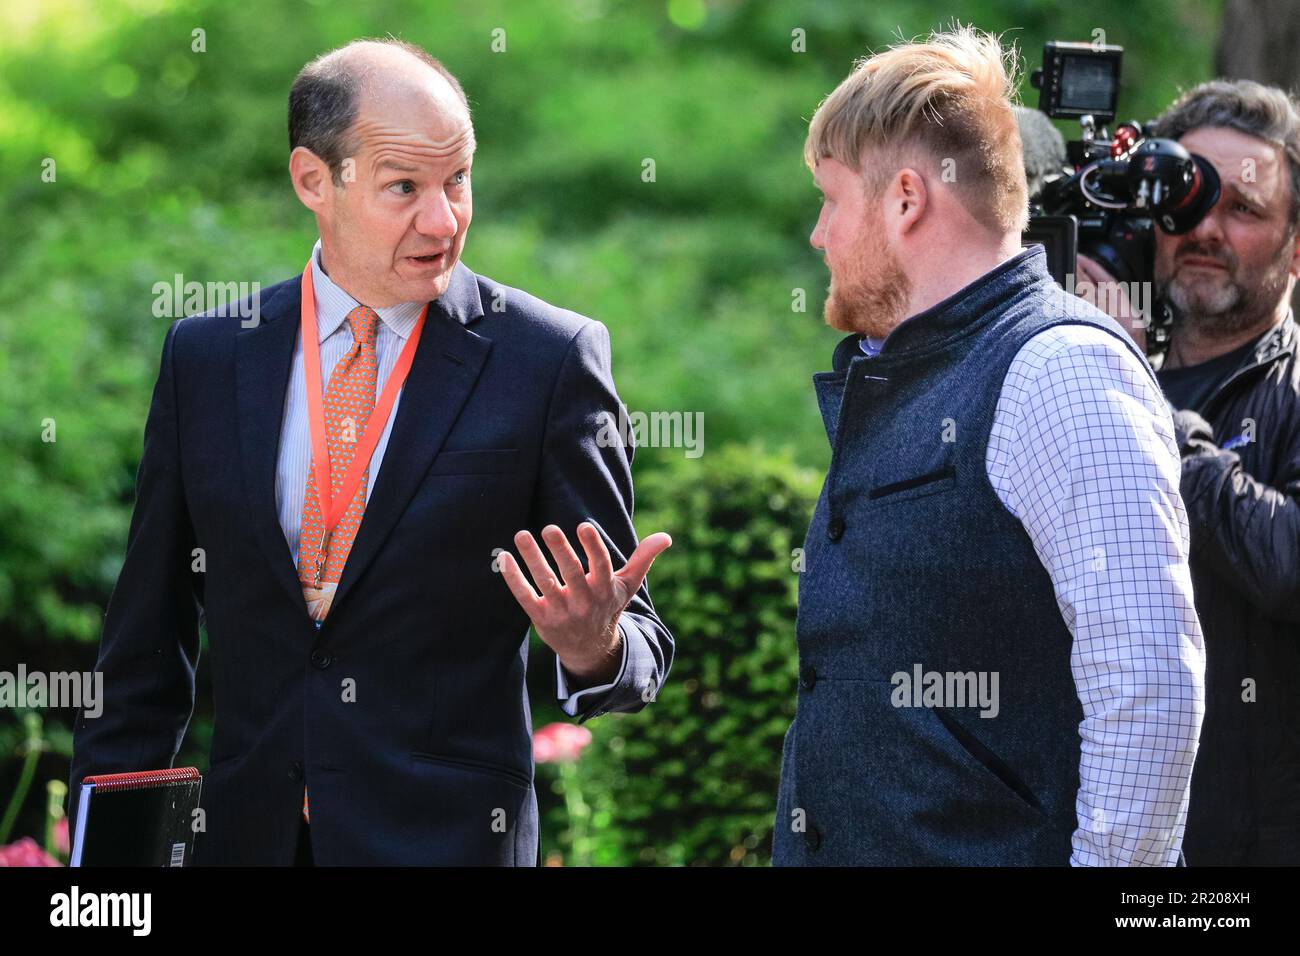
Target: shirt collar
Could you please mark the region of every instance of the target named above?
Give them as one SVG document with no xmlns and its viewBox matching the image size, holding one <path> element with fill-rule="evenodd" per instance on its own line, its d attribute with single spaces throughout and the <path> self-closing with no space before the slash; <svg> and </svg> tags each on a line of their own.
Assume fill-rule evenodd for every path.
<svg viewBox="0 0 1300 956">
<path fill-rule="evenodd" d="M 863 335 L 859 345 L 862 352 L 869 357 L 874 357 L 879 354 L 885 341 L 885 338 L 874 338 L 869 336 Z"/>
<path fill-rule="evenodd" d="M 332 281 L 321 266 L 321 242 L 318 238 L 313 248 L 311 259 L 314 292 L 316 301 L 318 337 L 322 343 L 344 323 L 348 314 L 355 308 L 362 304 Z M 374 309 L 383 323 L 403 341 L 411 334 L 425 302 L 410 302 L 383 308 Z"/>
</svg>

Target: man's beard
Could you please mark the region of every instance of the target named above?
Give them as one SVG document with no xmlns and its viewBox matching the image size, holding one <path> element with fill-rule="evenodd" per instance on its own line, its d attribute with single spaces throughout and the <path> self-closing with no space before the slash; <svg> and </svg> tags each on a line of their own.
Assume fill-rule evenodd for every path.
<svg viewBox="0 0 1300 956">
<path fill-rule="evenodd" d="M 866 228 L 839 277 L 833 273 L 824 311 L 827 324 L 838 331 L 864 334 L 874 339 L 883 339 L 905 318 L 911 290 L 908 278 L 884 238 L 882 228 Z"/>
<path fill-rule="evenodd" d="M 1157 279 L 1157 293 L 1175 307 L 1175 326 L 1191 327 L 1207 338 L 1231 338 L 1257 324 L 1272 312 L 1285 291 L 1289 278 L 1290 255 L 1281 254 L 1293 247 L 1295 236 L 1287 236 L 1260 275 L 1243 275 L 1239 273 L 1239 262 L 1231 250 L 1224 246 L 1213 249 L 1190 243 L 1178 249 L 1174 263 L 1174 276 Z M 1208 272 L 1201 281 L 1188 280 L 1186 274 L 1178 275 L 1179 260 L 1187 256 L 1203 257 L 1221 263 L 1227 270 L 1216 283 Z"/>
</svg>

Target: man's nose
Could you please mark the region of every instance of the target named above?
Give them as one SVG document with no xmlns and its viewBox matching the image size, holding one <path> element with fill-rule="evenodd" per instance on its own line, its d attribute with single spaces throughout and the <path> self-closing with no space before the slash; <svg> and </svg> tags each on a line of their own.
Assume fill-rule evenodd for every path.
<svg viewBox="0 0 1300 956">
<path fill-rule="evenodd" d="M 416 231 L 422 234 L 442 239 L 454 238 L 458 228 L 458 223 L 453 210 L 444 190 L 436 190 L 431 193 L 428 201 L 421 207 L 414 224 Z"/>
<path fill-rule="evenodd" d="M 815 249 L 824 250 L 825 246 L 822 231 L 821 223 L 819 222 L 814 228 L 810 236 L 810 245 Z"/>
<path fill-rule="evenodd" d="M 1187 236 L 1188 239 L 1202 244 L 1213 245 L 1222 243 L 1224 237 L 1219 218 L 1219 204 L 1217 203 Z"/>
</svg>

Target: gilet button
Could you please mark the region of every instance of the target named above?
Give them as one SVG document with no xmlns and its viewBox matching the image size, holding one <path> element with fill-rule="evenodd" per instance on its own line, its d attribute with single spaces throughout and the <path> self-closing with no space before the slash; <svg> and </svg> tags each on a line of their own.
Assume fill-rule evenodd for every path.
<svg viewBox="0 0 1300 956">
<path fill-rule="evenodd" d="M 331 666 L 333 659 L 329 654 L 319 650 L 314 650 L 310 658 L 311 662 L 316 668 L 324 670 Z"/>
<path fill-rule="evenodd" d="M 817 675 L 815 669 L 812 665 L 808 665 L 800 669 L 799 682 L 799 686 L 805 690 L 812 690 L 816 683 Z"/>
<path fill-rule="evenodd" d="M 291 763 L 288 773 L 289 778 L 295 782 L 303 780 L 303 768 L 301 763 L 297 761 Z"/>
<path fill-rule="evenodd" d="M 830 520 L 827 529 L 827 535 L 830 541 L 836 541 L 840 539 L 844 531 L 845 525 L 843 519 L 839 517 L 835 517 Z"/>
<path fill-rule="evenodd" d="M 821 844 L 821 835 L 818 829 L 810 823 L 804 835 L 805 844 L 810 851 L 817 851 Z"/>
</svg>

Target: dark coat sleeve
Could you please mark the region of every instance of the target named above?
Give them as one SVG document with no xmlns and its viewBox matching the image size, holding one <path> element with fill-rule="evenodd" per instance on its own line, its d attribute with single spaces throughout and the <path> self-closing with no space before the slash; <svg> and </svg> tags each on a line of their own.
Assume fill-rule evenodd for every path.
<svg viewBox="0 0 1300 956">
<path fill-rule="evenodd" d="M 612 377 L 609 333 L 602 323 L 591 320 L 572 338 L 550 398 L 540 478 L 533 511 L 534 532 L 551 523 L 563 530 L 586 567 L 585 553 L 576 536 L 577 525 L 589 520 L 602 535 L 615 570 L 621 568 L 639 543 L 632 523 L 633 501 L 631 462 L 635 448 L 599 438 L 613 431 L 608 424 L 618 422 L 620 405 Z M 654 698 L 667 676 L 674 651 L 673 637 L 658 616 L 651 601 L 647 579 L 622 614 L 620 622 L 628 654 L 621 675 L 607 692 L 584 696 L 578 716 L 581 721 L 613 711 L 637 712 Z"/>
<path fill-rule="evenodd" d="M 1243 471 L 1239 455 L 1214 445 L 1210 425 L 1193 411 L 1183 410 L 1174 413 L 1176 436 L 1182 456 L 1181 492 L 1190 520 L 1192 562 L 1199 562 L 1236 588 L 1267 617 L 1300 623 L 1300 447 L 1289 448 L 1281 487 L 1265 485 Z"/>
<path fill-rule="evenodd" d="M 202 574 L 193 571 L 195 540 L 182 486 L 176 409 L 175 344 L 181 319 L 168 328 L 144 434 L 143 451 L 136 478 L 136 502 L 129 528 L 125 560 L 107 608 L 96 666 L 103 692 L 93 711 L 83 707 L 75 719 L 68 812 L 74 820 L 82 778 L 94 774 L 170 768 L 192 715 L 200 644 L 198 620 L 202 597 Z"/>
</svg>

